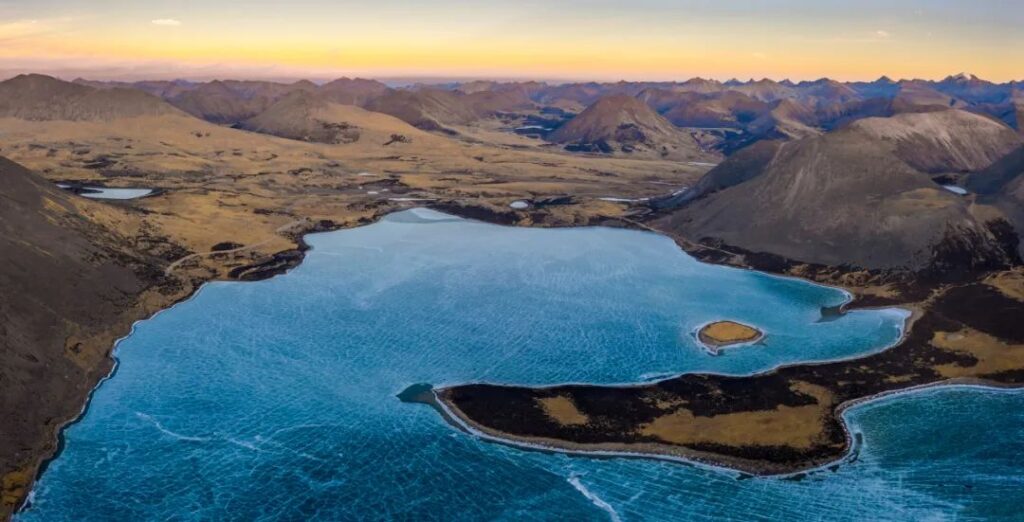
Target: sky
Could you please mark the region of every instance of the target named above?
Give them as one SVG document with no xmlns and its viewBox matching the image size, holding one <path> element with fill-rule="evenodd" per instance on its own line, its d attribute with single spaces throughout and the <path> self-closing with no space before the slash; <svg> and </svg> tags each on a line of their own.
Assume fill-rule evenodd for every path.
<svg viewBox="0 0 1024 522">
<path fill-rule="evenodd" d="M 681 80 L 697 76 L 722 80 L 740 78 L 871 80 L 879 77 L 936 79 L 965 71 L 993 81 L 1024 80 L 1024 0 L 588 0 L 433 0 L 403 1 L 294 0 L 287 2 L 260 0 L 0 0 L 0 76 L 31 72 L 96 79 L 332 78 L 344 75 L 383 78 L 448 78 L 578 80 Z"/>
</svg>

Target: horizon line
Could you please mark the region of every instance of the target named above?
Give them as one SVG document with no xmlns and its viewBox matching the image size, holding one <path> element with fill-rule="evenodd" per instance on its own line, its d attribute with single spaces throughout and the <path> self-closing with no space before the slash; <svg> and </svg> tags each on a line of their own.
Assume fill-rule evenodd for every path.
<svg viewBox="0 0 1024 522">
<path fill-rule="evenodd" d="M 538 76 L 462 75 L 427 74 L 395 75 L 367 75 L 355 73 L 344 73 L 339 76 L 326 74 L 322 75 L 232 75 L 220 76 L 208 75 L 188 76 L 123 76 L 99 74 L 91 77 L 86 71 L 79 71 L 72 74 L 63 74 L 58 71 L 38 72 L 26 69 L 12 70 L 0 70 L 0 81 L 6 81 L 24 75 L 37 75 L 48 76 L 64 81 L 140 83 L 147 82 L 174 82 L 207 83 L 217 81 L 246 81 L 288 84 L 307 81 L 320 85 L 341 79 L 372 80 L 391 86 L 397 86 L 458 84 L 473 82 L 518 83 L 535 82 L 556 85 L 586 83 L 608 84 L 623 83 L 656 83 L 679 84 L 697 80 L 716 82 L 722 84 L 734 81 L 745 83 L 768 81 L 779 83 L 789 82 L 796 84 L 829 80 L 844 84 L 859 83 L 871 83 L 886 79 L 894 83 L 919 81 L 928 82 L 937 82 L 960 77 L 980 80 L 996 85 L 1007 85 L 1024 84 L 1024 80 L 992 81 L 976 75 L 963 72 L 947 75 L 940 78 L 894 78 L 884 73 L 872 79 L 840 80 L 825 76 L 809 79 L 776 78 L 767 76 L 742 79 L 736 75 L 724 80 L 719 77 L 698 75 L 683 79 L 603 79 L 592 77 L 567 77 L 563 78 Z"/>
</svg>

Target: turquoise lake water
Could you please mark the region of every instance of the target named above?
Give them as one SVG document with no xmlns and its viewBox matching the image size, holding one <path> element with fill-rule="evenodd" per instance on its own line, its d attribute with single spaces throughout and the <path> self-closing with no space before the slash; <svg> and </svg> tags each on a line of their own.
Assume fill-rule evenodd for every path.
<svg viewBox="0 0 1024 522">
<path fill-rule="evenodd" d="M 65 448 L 44 474 L 19 521 L 166 520 L 923 520 L 1019 519 L 1024 503 L 1024 393 L 967 388 L 935 389 L 859 406 L 846 414 L 864 440 L 856 460 L 799 480 L 745 477 L 733 472 L 653 460 L 592 458 L 529 451 L 486 442 L 450 427 L 429 407 L 401 402 L 394 396 L 412 383 L 451 384 L 470 381 L 542 384 L 569 382 L 622 383 L 693 371 L 750 373 L 793 362 L 848 357 L 880 350 L 898 340 L 905 312 L 897 309 L 857 311 L 823 322 L 819 308 L 844 302 L 844 293 L 804 282 L 697 263 L 667 238 L 650 233 L 602 228 L 544 230 L 497 227 L 419 209 L 395 214 L 367 227 L 306 237 L 313 248 L 302 265 L 286 275 L 258 283 L 209 283 L 196 297 L 137 325 L 134 333 L 117 345 L 117 373 L 97 390 L 85 416 L 67 430 Z M 720 317 L 747 322 L 767 332 L 763 343 L 709 355 L 694 341 L 693 330 Z"/>
</svg>

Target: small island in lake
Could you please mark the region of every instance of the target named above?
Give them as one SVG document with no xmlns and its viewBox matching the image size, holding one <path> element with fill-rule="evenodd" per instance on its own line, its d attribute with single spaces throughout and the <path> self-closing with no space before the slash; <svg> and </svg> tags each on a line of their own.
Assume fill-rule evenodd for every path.
<svg viewBox="0 0 1024 522">
<path fill-rule="evenodd" d="M 754 327 L 727 320 L 709 323 L 700 328 L 698 332 L 698 339 L 711 353 L 716 354 L 722 348 L 734 345 L 756 341 L 763 337 L 763 332 Z"/>
</svg>

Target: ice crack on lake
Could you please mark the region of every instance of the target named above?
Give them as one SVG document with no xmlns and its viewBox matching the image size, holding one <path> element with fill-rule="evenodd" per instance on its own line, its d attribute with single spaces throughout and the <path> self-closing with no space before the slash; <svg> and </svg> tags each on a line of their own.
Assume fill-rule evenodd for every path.
<svg viewBox="0 0 1024 522">
<path fill-rule="evenodd" d="M 572 486 L 597 507 L 606 512 L 612 522 L 621 522 L 621 518 L 615 509 L 608 503 L 588 489 L 580 480 L 578 476 L 570 476 L 567 480 Z"/>
</svg>

